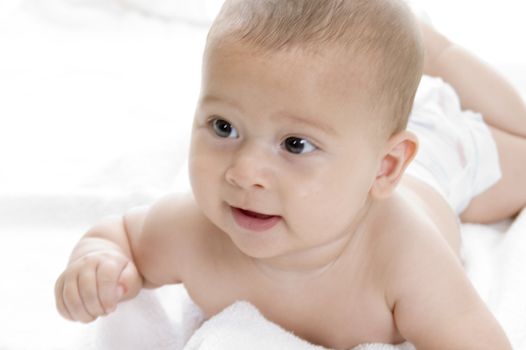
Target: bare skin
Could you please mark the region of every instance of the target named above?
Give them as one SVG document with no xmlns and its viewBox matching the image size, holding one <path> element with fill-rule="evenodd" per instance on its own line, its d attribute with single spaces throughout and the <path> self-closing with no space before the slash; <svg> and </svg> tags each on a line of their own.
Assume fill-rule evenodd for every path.
<svg viewBox="0 0 526 350">
<path fill-rule="evenodd" d="M 123 217 L 111 218 L 91 229 L 74 249 L 69 266 L 56 283 L 57 308 L 68 319 L 89 322 L 112 311 L 119 301 L 131 299 L 143 288 L 152 288 L 168 284 L 183 283 L 194 300 L 210 318 L 237 300 L 247 300 L 256 306 L 267 318 L 311 342 L 336 349 L 347 349 L 365 342 L 399 343 L 408 339 L 419 349 L 512 349 L 505 334 L 467 279 L 458 256 L 460 231 L 454 213 L 442 197 L 426 184 L 403 173 L 413 158 L 418 144 L 413 134 L 403 131 L 382 144 L 370 144 L 371 138 L 361 136 L 365 97 L 360 86 L 367 79 L 351 68 L 345 77 L 337 59 L 330 55 L 334 69 L 324 69 L 314 58 L 285 53 L 256 58 L 241 46 L 212 49 L 205 61 L 202 96 L 197 109 L 192 137 L 190 164 L 193 193 L 186 196 L 168 196 L 149 208 L 137 208 Z M 233 218 L 233 207 L 276 216 L 280 220 L 271 228 L 259 233 L 242 226 Z M 308 152 L 294 155 L 279 142 L 291 136 L 301 137 Z M 295 120 L 285 123 L 281 111 L 309 117 L 309 125 Z M 323 122 L 337 132 L 329 135 L 311 124 Z M 337 84 L 348 90 L 344 96 L 338 96 L 329 88 Z M 502 212 L 498 219 L 515 214 L 521 204 L 517 202 L 516 207 Z M 309 107 L 310 115 L 296 105 Z M 501 145 L 499 151 L 514 151 Z M 482 213 L 474 210 L 473 219 Z"/>
</svg>

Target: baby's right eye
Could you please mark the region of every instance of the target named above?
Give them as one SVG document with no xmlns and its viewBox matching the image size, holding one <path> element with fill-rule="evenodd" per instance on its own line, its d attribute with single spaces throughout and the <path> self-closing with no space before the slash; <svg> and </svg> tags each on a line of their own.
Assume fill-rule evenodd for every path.
<svg viewBox="0 0 526 350">
<path fill-rule="evenodd" d="M 239 134 L 237 130 L 232 126 L 232 124 L 225 120 L 220 118 L 215 118 L 210 121 L 210 123 L 215 134 L 220 137 L 225 138 L 238 138 Z"/>
</svg>

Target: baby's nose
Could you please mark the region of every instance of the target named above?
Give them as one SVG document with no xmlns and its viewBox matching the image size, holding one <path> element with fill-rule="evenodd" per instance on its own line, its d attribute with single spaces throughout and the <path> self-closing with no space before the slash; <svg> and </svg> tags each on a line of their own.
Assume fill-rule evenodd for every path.
<svg viewBox="0 0 526 350">
<path fill-rule="evenodd" d="M 240 150 L 233 159 L 225 174 L 226 181 L 232 185 L 238 187 L 245 189 L 266 189 L 270 188 L 271 184 L 272 171 L 270 163 L 271 161 L 264 151 L 261 150 L 256 147 L 247 147 L 246 149 Z"/>
</svg>

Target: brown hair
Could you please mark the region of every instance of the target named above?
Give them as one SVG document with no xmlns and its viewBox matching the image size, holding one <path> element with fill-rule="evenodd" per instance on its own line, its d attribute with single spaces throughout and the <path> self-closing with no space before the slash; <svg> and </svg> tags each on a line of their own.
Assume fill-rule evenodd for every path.
<svg viewBox="0 0 526 350">
<path fill-rule="evenodd" d="M 413 14 L 403 0 L 226 0 L 208 35 L 207 49 L 213 41 L 226 39 L 241 41 L 267 51 L 293 49 L 297 48 L 316 51 L 329 46 L 341 48 L 350 57 L 365 57 L 373 75 L 371 79 L 373 95 L 371 100 L 373 109 L 383 108 L 386 117 L 376 124 L 382 137 L 387 137 L 406 128 L 408 118 L 422 73 L 423 61 L 423 46 L 420 32 Z"/>
</svg>

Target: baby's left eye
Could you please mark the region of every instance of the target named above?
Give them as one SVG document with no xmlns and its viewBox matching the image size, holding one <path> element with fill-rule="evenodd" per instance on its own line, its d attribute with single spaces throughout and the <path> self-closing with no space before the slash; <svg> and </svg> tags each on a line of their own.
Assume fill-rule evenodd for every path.
<svg viewBox="0 0 526 350">
<path fill-rule="evenodd" d="M 282 146 L 284 148 L 289 152 L 295 154 L 300 154 L 309 153 L 314 151 L 318 148 L 308 141 L 304 139 L 296 137 L 289 137 L 283 141 Z"/>
</svg>

